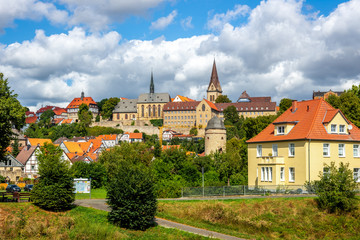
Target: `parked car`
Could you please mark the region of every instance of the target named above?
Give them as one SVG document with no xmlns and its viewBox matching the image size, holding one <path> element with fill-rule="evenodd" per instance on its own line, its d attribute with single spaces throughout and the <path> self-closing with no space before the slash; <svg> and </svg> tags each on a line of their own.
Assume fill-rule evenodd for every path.
<svg viewBox="0 0 360 240">
<path fill-rule="evenodd" d="M 34 184 L 28 184 L 24 187 L 24 191 L 32 191 L 33 185 Z"/>
<path fill-rule="evenodd" d="M 13 192 L 11 193 L 16 192 L 21 192 L 21 188 L 19 187 L 15 184 L 11 184 L 6 187 L 6 192 Z"/>
</svg>

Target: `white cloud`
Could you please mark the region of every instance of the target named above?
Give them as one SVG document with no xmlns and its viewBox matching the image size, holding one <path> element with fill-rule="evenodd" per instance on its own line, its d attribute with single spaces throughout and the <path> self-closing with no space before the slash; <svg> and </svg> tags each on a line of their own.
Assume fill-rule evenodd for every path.
<svg viewBox="0 0 360 240">
<path fill-rule="evenodd" d="M 360 22 L 360 9 L 358 0 L 350 1 L 342 4 L 327 17 L 321 16 L 311 20 L 301 12 L 302 2 L 290 0 L 270 0 L 262 3 L 250 12 L 247 23 L 240 26 L 224 24 L 218 35 L 205 35 L 168 41 L 163 37 L 150 41 L 134 40 L 120 42 L 121 37 L 116 31 L 103 34 L 88 34 L 81 28 L 75 28 L 65 34 L 47 36 L 43 31 L 38 31 L 32 40 L 0 47 L 0 67 L 24 105 L 33 106 L 47 102 L 63 104 L 80 95 L 82 90 L 97 101 L 114 96 L 121 97 L 135 98 L 140 94 L 149 91 L 150 73 L 153 68 L 156 92 L 169 92 L 171 96 L 184 95 L 198 100 L 206 95 L 206 89 L 210 78 L 212 63 L 215 55 L 220 82 L 225 93 L 233 100 L 237 100 L 242 91 L 246 90 L 252 96 L 270 96 L 277 101 L 284 97 L 301 100 L 311 98 L 313 90 L 342 90 L 360 82 L 360 42 L 356 41 L 360 36 L 359 30 L 355 23 Z M 67 85 L 68 79 L 72 79 L 72 86 Z"/>
<path fill-rule="evenodd" d="M 168 16 L 159 18 L 159 19 L 151 23 L 150 29 L 157 30 L 163 30 L 168 26 L 173 23 L 174 20 L 177 15 L 177 11 L 175 10 L 173 10 Z"/>
<path fill-rule="evenodd" d="M 190 16 L 186 18 L 181 20 L 181 25 L 184 30 L 190 29 L 194 27 L 192 24 L 192 17 Z"/>
<path fill-rule="evenodd" d="M 234 20 L 242 16 L 244 16 L 249 12 L 250 8 L 246 5 L 235 5 L 234 10 L 229 10 L 225 13 L 217 14 L 214 15 L 213 18 L 208 21 L 207 25 L 209 29 L 217 30 L 221 30 L 225 24 L 229 23 Z"/>
</svg>

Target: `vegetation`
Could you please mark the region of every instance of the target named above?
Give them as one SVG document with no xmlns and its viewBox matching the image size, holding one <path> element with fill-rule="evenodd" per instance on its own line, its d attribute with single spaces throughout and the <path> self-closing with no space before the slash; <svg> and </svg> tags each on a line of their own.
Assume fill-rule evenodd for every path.
<svg viewBox="0 0 360 240">
<path fill-rule="evenodd" d="M 345 92 L 338 97 L 338 96 L 334 95 L 330 95 L 327 100 L 327 102 L 331 104 L 334 108 L 340 109 L 344 114 L 346 117 L 348 119 L 358 127 L 360 127 L 360 100 L 359 95 L 356 94 L 356 91 L 352 90 L 357 86 L 353 86 L 353 89 L 351 89 Z"/>
<path fill-rule="evenodd" d="M 332 214 L 318 209 L 315 199 L 311 198 L 289 198 L 273 199 L 265 198 L 263 199 L 215 200 L 205 201 L 159 201 L 157 216 L 163 218 L 202 228 L 219 232 L 230 235 L 248 239 L 358 239 L 360 232 L 360 223 L 359 219 L 360 211 L 356 210 L 350 213 L 344 213 L 341 215 Z"/>
<path fill-rule="evenodd" d="M 145 153 L 139 149 L 146 151 L 144 144 L 130 144 L 124 143 L 119 147 L 115 147 L 100 157 L 100 161 L 106 166 L 108 181 L 106 185 L 107 193 L 107 202 L 110 206 L 111 210 L 108 216 L 109 221 L 121 227 L 133 229 L 144 230 L 154 225 L 154 218 L 157 207 L 157 203 L 154 188 L 154 180 L 152 172 L 148 166 L 151 160 L 152 156 L 151 152 Z"/>
<path fill-rule="evenodd" d="M 84 129 L 87 127 L 89 127 L 92 121 L 92 117 L 93 117 L 88 105 L 84 103 L 82 103 L 79 107 L 78 114 L 78 118 L 80 122 L 80 126 Z M 85 129 L 84 131 L 86 131 Z"/>
<path fill-rule="evenodd" d="M 231 101 L 228 97 L 227 95 L 221 95 L 217 97 L 215 101 L 217 103 L 231 103 Z"/>
<path fill-rule="evenodd" d="M 279 106 L 279 114 L 281 114 L 285 112 L 286 110 L 292 106 L 292 101 L 294 101 L 288 98 L 284 98 L 282 99 L 281 100 Z"/>
<path fill-rule="evenodd" d="M 91 188 L 93 189 L 100 188 L 104 186 L 106 181 L 106 171 L 105 167 L 101 164 L 97 162 L 85 163 L 87 162 L 75 162 L 71 167 L 71 171 L 73 174 L 75 178 L 91 178 Z"/>
<path fill-rule="evenodd" d="M 61 159 L 62 154 L 63 152 L 61 148 L 54 145 L 46 143 L 41 149 L 40 153 L 38 153 L 37 158 L 39 163 L 38 172 L 40 176 L 38 183 L 34 185 L 32 192 L 32 199 L 34 204 L 44 209 L 54 211 L 62 211 L 71 208 L 75 199 L 73 181 L 73 176 L 70 171 L 70 167 L 68 163 Z"/>
<path fill-rule="evenodd" d="M 17 99 L 17 94 L 14 94 L 8 85 L 8 79 L 3 79 L 4 75 L 0 72 L 0 133 L 0 162 L 3 158 L 7 147 L 9 146 L 14 134 L 13 135 L 12 128 L 14 127 L 19 130 L 25 123 L 25 109 L 20 103 Z"/>
<path fill-rule="evenodd" d="M 197 136 L 198 135 L 198 131 L 196 127 L 192 127 L 189 133 L 191 134 L 189 135 Z"/>
<path fill-rule="evenodd" d="M 12 153 L 11 154 L 15 157 L 20 153 L 19 144 L 18 138 L 15 138 L 13 143 L 11 145 L 12 149 Z"/>
<path fill-rule="evenodd" d="M 318 196 L 316 200 L 318 205 L 320 209 L 324 209 L 331 213 L 337 213 L 350 212 L 356 209 L 358 204 L 358 200 L 355 196 L 358 185 L 356 181 L 353 176 L 353 172 L 349 168 L 349 164 L 340 163 L 339 168 L 336 167 L 334 162 L 331 162 L 330 166 L 326 164 L 324 165 L 325 173 L 321 172 L 319 174 L 320 180 L 311 182 L 306 184 L 308 188 L 315 190 L 315 191 Z"/>
<path fill-rule="evenodd" d="M 106 199 L 106 195 L 107 193 L 105 189 L 106 188 L 99 188 L 93 189 L 92 187 L 91 192 L 91 199 Z M 90 193 L 76 193 L 75 195 L 75 199 L 77 200 L 84 199 L 89 199 L 90 197 Z"/>
<path fill-rule="evenodd" d="M 163 125 L 163 119 L 151 119 L 150 122 L 153 126 L 158 127 L 164 126 Z"/>
<path fill-rule="evenodd" d="M 119 239 L 169 239 L 173 240 L 184 239 L 209 239 L 201 236 L 174 229 L 166 228 L 158 226 L 151 228 L 146 231 L 137 231 L 120 228 L 108 223 L 107 218 L 107 212 L 91 208 L 79 207 L 74 208 L 69 211 L 65 212 L 56 213 L 45 211 L 28 203 L 0 203 L 1 220 L 0 225 L 0 239 L 11 239 L 15 240 L 26 239 L 32 240 L 43 239 L 82 239 L 95 240 L 102 239 L 106 240 Z"/>
<path fill-rule="evenodd" d="M 49 109 L 45 111 L 40 115 L 39 125 L 46 128 L 50 128 L 52 124 L 52 121 L 54 117 L 55 113 L 54 114 L 53 110 Z"/>
<path fill-rule="evenodd" d="M 120 99 L 116 97 L 114 97 L 109 99 L 102 105 L 102 107 L 101 114 L 104 119 L 112 120 L 113 113 L 113 109 L 114 111 L 116 105 L 120 102 Z"/>
</svg>

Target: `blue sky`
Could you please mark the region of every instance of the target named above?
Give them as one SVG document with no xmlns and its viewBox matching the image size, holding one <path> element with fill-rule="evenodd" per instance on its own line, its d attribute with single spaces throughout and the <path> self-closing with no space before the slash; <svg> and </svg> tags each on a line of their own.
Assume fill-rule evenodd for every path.
<svg viewBox="0 0 360 240">
<path fill-rule="evenodd" d="M 251 0 L 122 0 L 49 0 L 45 1 L 29 0 L 0 1 L 0 70 L 8 79 L 23 105 L 35 108 L 48 104 L 65 106 L 83 90 L 96 101 L 114 96 L 119 97 L 136 98 L 140 93 L 148 92 L 151 68 L 154 72 L 156 92 L 169 92 L 172 97 L 178 94 L 199 100 L 205 95 L 214 56 L 216 60 L 220 80 L 224 91 L 234 102 L 245 89 L 251 96 L 270 96 L 278 103 L 283 96 L 301 100 L 312 98 L 312 91 L 341 90 L 349 88 L 353 84 L 359 84 L 360 74 L 359 58 L 360 36 L 358 25 L 360 21 L 360 0 L 343 1 L 337 0 L 310 0 L 306 1 L 282 0 L 257 1 Z"/>
</svg>

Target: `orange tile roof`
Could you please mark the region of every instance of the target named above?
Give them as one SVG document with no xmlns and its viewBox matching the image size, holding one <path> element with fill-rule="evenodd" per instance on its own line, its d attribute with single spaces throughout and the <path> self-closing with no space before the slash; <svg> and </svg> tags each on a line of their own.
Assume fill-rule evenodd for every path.
<svg viewBox="0 0 360 240">
<path fill-rule="evenodd" d="M 69 152 L 73 153 L 77 153 L 78 155 L 82 155 L 84 152 L 80 146 L 81 145 L 77 142 L 63 142 L 63 143 L 69 151 Z"/>
<path fill-rule="evenodd" d="M 143 138 L 143 134 L 141 133 L 129 133 L 129 138 L 132 139 L 142 139 Z"/>
<path fill-rule="evenodd" d="M 293 107 L 291 107 L 280 116 L 271 124 L 256 136 L 246 142 L 248 143 L 282 141 L 306 139 L 321 140 L 353 141 L 360 141 L 360 129 L 346 119 L 340 110 L 336 110 L 332 106 L 322 99 L 316 99 L 301 102 L 297 102 L 297 106 L 296 111 L 293 111 Z M 325 121 L 330 121 L 337 113 L 341 114 L 344 118 L 353 128 L 348 132 L 351 134 L 332 134 L 327 132 L 324 125 Z M 294 124 L 294 126 L 290 132 L 284 135 L 274 135 L 275 126 L 281 124 L 287 124 Z"/>
<path fill-rule="evenodd" d="M 59 124 L 63 119 L 64 121 L 64 118 L 57 118 L 53 119 L 53 121 L 54 124 Z"/>
<path fill-rule="evenodd" d="M 80 147 L 81 148 L 83 152 L 88 152 L 86 151 L 90 150 L 90 147 L 92 143 L 90 142 L 77 142 Z"/>
<path fill-rule="evenodd" d="M 163 145 L 162 147 L 162 151 L 164 151 L 170 149 L 180 149 L 180 145 Z"/>
<path fill-rule="evenodd" d="M 87 142 L 89 142 L 93 144 L 89 151 L 90 153 L 94 153 L 94 151 L 95 151 L 99 148 L 101 147 L 102 143 L 102 141 L 98 139 L 91 139 Z"/>
<path fill-rule="evenodd" d="M 96 104 L 96 102 L 91 98 L 93 97 L 84 97 L 83 99 L 79 98 L 74 98 L 67 107 L 68 108 L 79 108 L 80 105 L 84 103 L 89 106 L 91 104 L 97 105 Z"/>
<path fill-rule="evenodd" d="M 53 110 L 53 111 L 55 114 L 56 115 L 61 115 L 62 113 L 66 113 L 67 112 L 66 109 L 57 107 L 56 106 Z"/>
<path fill-rule="evenodd" d="M 174 98 L 172 98 L 171 101 L 172 103 L 174 101 L 177 96 L 178 98 L 179 97 L 182 102 L 187 102 L 196 101 L 194 100 L 184 96 L 178 95 Z"/>
<path fill-rule="evenodd" d="M 97 137 L 98 139 L 107 140 L 116 140 L 117 136 L 116 134 L 110 134 L 106 135 L 100 135 Z"/>
<path fill-rule="evenodd" d="M 219 111 L 215 105 L 215 104 L 211 102 L 206 99 L 204 99 L 208 104 L 211 108 L 217 111 Z"/>
<path fill-rule="evenodd" d="M 37 120 L 38 119 L 37 116 L 32 116 L 34 117 L 27 117 L 25 120 L 26 124 L 28 124 L 35 123 Z"/>
<path fill-rule="evenodd" d="M 60 123 L 63 124 L 71 124 L 73 121 L 73 119 L 65 119 Z"/>
<path fill-rule="evenodd" d="M 48 143 L 52 143 L 51 139 L 47 139 L 33 138 L 28 138 L 28 140 L 31 146 L 35 146 L 39 144 L 41 146 L 43 146 L 46 142 Z"/>
</svg>

